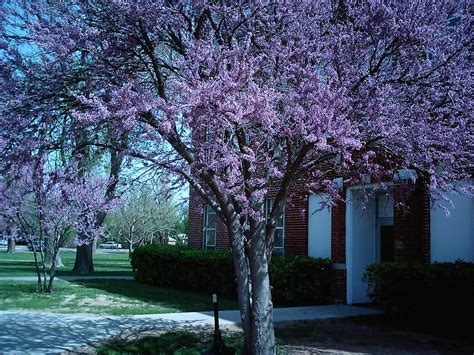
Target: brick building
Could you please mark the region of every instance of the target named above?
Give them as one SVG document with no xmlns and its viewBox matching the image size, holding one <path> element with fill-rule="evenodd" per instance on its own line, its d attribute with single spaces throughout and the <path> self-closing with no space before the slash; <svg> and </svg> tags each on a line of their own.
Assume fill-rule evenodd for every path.
<svg viewBox="0 0 474 355">
<path fill-rule="evenodd" d="M 377 184 L 345 187 L 344 192 L 347 202 L 338 204 L 330 209 L 321 209 L 320 204 L 324 197 L 319 195 L 308 195 L 300 185 L 292 188 L 291 197 L 285 208 L 284 215 L 278 223 L 275 253 L 287 255 L 304 255 L 331 258 L 336 278 L 333 290 L 333 299 L 335 303 L 363 303 L 368 301 L 367 286 L 362 280 L 366 266 L 372 263 L 379 263 L 385 261 L 416 261 L 425 262 L 465 260 L 474 262 L 474 200 L 467 196 L 451 193 L 450 197 L 455 206 L 448 218 L 440 208 L 432 208 L 428 188 L 417 181 L 407 192 L 406 185 L 402 190 L 396 182 L 391 186 L 390 193 L 382 192 Z M 230 241 L 225 227 L 212 210 L 200 204 L 193 191 L 191 190 L 188 240 L 191 247 L 210 249 L 230 249 Z M 367 195 L 363 189 L 371 190 L 370 198 L 364 202 L 364 209 L 360 200 Z M 394 207 L 403 198 L 408 209 L 399 209 Z"/>
</svg>

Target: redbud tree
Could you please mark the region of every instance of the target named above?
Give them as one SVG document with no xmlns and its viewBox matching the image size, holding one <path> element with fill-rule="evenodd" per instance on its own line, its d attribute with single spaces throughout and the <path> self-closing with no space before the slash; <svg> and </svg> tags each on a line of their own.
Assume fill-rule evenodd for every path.
<svg viewBox="0 0 474 355">
<path fill-rule="evenodd" d="M 70 167 L 52 170 L 43 158 L 29 160 L 29 164 L 23 164 L 16 169 L 11 169 L 8 175 L 3 177 L 1 182 L 0 199 L 2 206 L 2 217 L 9 226 L 14 238 L 16 233 L 24 236 L 33 248 L 35 264 L 38 280 L 38 291 L 49 293 L 53 292 L 53 282 L 55 277 L 60 247 L 68 240 L 72 240 L 75 245 L 85 245 L 90 243 L 103 232 L 102 227 L 97 225 L 96 220 L 97 214 L 107 212 L 112 206 L 111 202 L 104 197 L 104 191 L 108 185 L 107 180 L 96 178 L 77 178 L 79 174 Z"/>
<path fill-rule="evenodd" d="M 19 92 L 6 106 L 15 113 L 15 119 L 35 131 L 28 122 L 31 112 L 24 107 L 44 108 L 34 121 L 49 130 L 57 126 L 65 136 L 84 128 L 89 132 L 102 132 L 107 128 L 118 137 L 125 134 L 128 138 L 127 155 L 150 166 L 165 170 L 188 184 L 223 220 L 231 240 L 246 353 L 275 353 L 268 265 L 272 250 L 276 220 L 286 202 L 290 188 L 297 181 L 306 183 L 307 191 L 327 191 L 332 201 L 342 197 L 333 177 L 342 177 L 347 185 L 361 183 L 368 173 L 378 182 L 404 168 L 415 169 L 433 191 L 452 188 L 454 180 L 467 177 L 467 167 L 472 164 L 472 84 L 468 50 L 472 46 L 470 2 L 449 0 L 389 1 L 324 0 L 320 1 L 253 1 L 51 0 L 30 2 L 8 2 L 4 5 L 3 60 L 7 65 L 3 72 L 8 93 Z M 262 217 L 262 207 L 269 186 L 277 186 L 275 201 L 267 219 Z M 61 108 L 67 108 L 68 120 L 59 121 Z M 25 46 L 29 46 L 36 55 L 26 56 Z M 114 150 L 116 143 L 100 143 Z M 12 68 L 21 68 L 22 77 Z"/>
</svg>

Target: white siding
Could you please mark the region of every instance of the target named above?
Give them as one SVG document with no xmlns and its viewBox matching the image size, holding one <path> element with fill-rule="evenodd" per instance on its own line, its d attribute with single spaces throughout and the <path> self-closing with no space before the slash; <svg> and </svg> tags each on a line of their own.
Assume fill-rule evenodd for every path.
<svg viewBox="0 0 474 355">
<path fill-rule="evenodd" d="M 462 259 L 466 261 L 474 262 L 474 199 L 467 196 L 453 193 L 447 193 L 454 205 L 454 209 L 450 207 L 450 215 L 446 216 L 445 212 L 440 208 L 431 208 L 430 214 L 431 254 L 431 262 L 447 262 Z"/>
<path fill-rule="evenodd" d="M 368 265 L 376 262 L 376 248 L 375 231 L 376 209 L 375 197 L 372 197 L 367 201 L 365 211 L 360 203 L 364 192 L 352 188 L 347 190 L 347 199 L 349 202 L 346 208 L 346 251 L 347 273 L 347 300 L 348 304 L 363 303 L 370 301 L 367 294 L 368 287 L 366 283 L 361 280 Z"/>
<path fill-rule="evenodd" d="M 317 195 L 309 195 L 308 224 L 308 256 L 317 257 L 331 258 L 331 213 L 330 209 L 326 208 L 321 209 L 321 203 L 325 196 Z"/>
</svg>

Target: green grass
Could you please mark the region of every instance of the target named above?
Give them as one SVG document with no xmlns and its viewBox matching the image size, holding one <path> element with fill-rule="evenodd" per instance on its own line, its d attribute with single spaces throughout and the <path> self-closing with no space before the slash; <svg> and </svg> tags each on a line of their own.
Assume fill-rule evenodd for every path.
<svg viewBox="0 0 474 355">
<path fill-rule="evenodd" d="M 2 250 L 0 253 L 0 277 L 5 276 L 36 276 L 33 252 L 18 252 L 9 254 Z M 132 271 L 130 263 L 128 259 L 128 254 L 115 253 L 107 254 L 101 254 L 97 253 L 93 255 L 95 271 L 90 275 L 101 276 L 105 275 L 116 276 L 128 276 L 132 275 Z M 58 276 L 69 276 L 78 275 L 71 271 L 74 265 L 75 257 L 75 253 L 70 251 L 63 251 L 60 255 L 65 267 L 58 268 L 57 273 Z"/>
<path fill-rule="evenodd" d="M 75 252 L 65 251 L 60 254 L 65 266 L 58 270 L 57 277 L 53 283 L 54 290 L 52 294 L 41 294 L 36 291 L 36 281 L 2 281 L 1 276 L 36 276 L 33 252 L 17 252 L 11 255 L 0 251 L 0 310 L 25 310 L 46 311 L 62 313 L 83 313 L 109 315 L 125 315 L 201 311 L 212 310 L 212 305 L 208 295 L 204 295 L 156 287 L 150 285 L 140 284 L 133 280 L 105 279 L 87 279 L 72 281 L 61 280 L 60 276 L 72 276 L 76 274 L 71 271 L 75 258 Z M 86 276 L 125 276 L 132 275 L 131 267 L 127 254 L 112 253 L 108 254 L 97 254 L 94 257 L 95 272 Z M 222 309 L 238 309 L 235 301 L 222 300 L 221 305 Z"/>
<path fill-rule="evenodd" d="M 154 336 L 145 336 L 131 341 L 117 340 L 108 341 L 98 345 L 95 349 L 98 355 L 133 354 L 166 354 L 193 355 L 201 354 L 202 351 L 211 347 L 213 340 L 213 333 L 210 329 L 205 330 L 199 329 L 195 331 L 173 331 Z M 277 324 L 275 328 L 275 332 L 277 348 L 295 341 L 303 341 L 309 339 L 316 340 L 327 336 L 325 328 L 330 320 L 316 320 L 314 321 L 303 321 Z M 236 354 L 240 354 L 243 347 L 243 334 L 241 330 L 225 330 L 222 332 L 224 343 L 228 346 L 236 349 Z M 286 353 L 283 349 L 279 349 L 278 353 Z M 367 317 L 361 317 L 363 322 Z M 366 320 L 370 322 L 371 318 Z"/>
<path fill-rule="evenodd" d="M 196 355 L 201 354 L 202 351 L 211 347 L 213 340 L 213 332 L 210 330 L 199 330 L 193 332 L 184 330 L 168 332 L 159 335 L 142 337 L 129 341 L 125 341 L 121 339 L 112 340 L 98 345 L 95 349 L 98 355 L 133 354 L 157 354 Z M 313 341 L 327 337 L 331 329 L 325 329 L 332 320 L 318 320 L 314 321 L 303 321 L 276 324 L 275 333 L 277 349 L 279 354 L 289 354 L 293 351 L 284 348 L 284 346 L 292 343 L 296 343 L 310 339 Z M 224 330 L 222 334 L 224 342 L 227 346 L 234 348 L 237 354 L 241 354 L 243 346 L 243 334 L 241 330 Z"/>
<path fill-rule="evenodd" d="M 179 331 L 163 333 L 162 335 L 156 336 L 148 336 L 129 342 L 115 341 L 100 345 L 95 349 L 98 355 L 127 354 L 165 354 L 188 355 L 199 355 L 203 350 L 211 347 L 212 343 L 212 332 L 206 331 L 197 332 Z M 225 344 L 237 350 L 237 354 L 241 354 L 242 344 L 242 332 L 226 332 L 223 337 Z"/>
<path fill-rule="evenodd" d="M 161 288 L 138 283 L 133 280 L 109 280 L 103 279 L 81 280 L 70 282 L 57 279 L 54 284 L 54 292 L 50 294 L 41 294 L 36 292 L 36 282 L 14 282 L 0 281 L 0 310 L 24 310 L 45 311 L 61 313 L 81 313 L 111 315 L 151 314 L 196 311 L 207 311 L 213 309 L 209 296 Z M 237 302 L 223 299 L 220 303 L 222 309 L 237 309 Z"/>
<path fill-rule="evenodd" d="M 398 327 L 381 315 L 369 316 L 276 323 L 275 328 L 277 354 L 311 353 L 405 353 L 471 353 L 474 345 L 473 341 L 460 338 L 452 339 L 434 336 Z M 114 354 L 200 354 L 202 350 L 209 348 L 212 343 L 212 331 L 208 328 L 198 328 L 193 331 L 189 330 L 178 330 L 159 334 L 144 333 L 148 336 L 141 337 L 137 335 L 126 338 L 117 338 L 97 345 L 95 349 L 100 355 Z M 240 354 L 243 344 L 243 335 L 240 329 L 226 329 L 223 333 L 223 338 L 226 345 L 232 347 Z"/>
</svg>

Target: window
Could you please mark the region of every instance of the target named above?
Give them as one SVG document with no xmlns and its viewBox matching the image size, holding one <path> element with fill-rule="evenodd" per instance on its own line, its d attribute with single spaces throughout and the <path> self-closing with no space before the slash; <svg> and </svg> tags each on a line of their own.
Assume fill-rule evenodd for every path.
<svg viewBox="0 0 474 355">
<path fill-rule="evenodd" d="M 203 235 L 204 241 L 203 245 L 205 249 L 210 250 L 214 250 L 216 246 L 216 214 L 214 210 L 210 206 L 206 205 L 204 208 L 204 222 Z"/>
<path fill-rule="evenodd" d="M 285 224 L 284 217 L 285 213 L 284 208 L 282 213 L 277 219 L 275 232 L 274 239 L 273 254 L 284 255 L 284 222 Z M 274 204 L 275 198 L 267 198 L 266 203 L 266 218 L 268 219 L 269 214 L 270 214 Z"/>
</svg>

